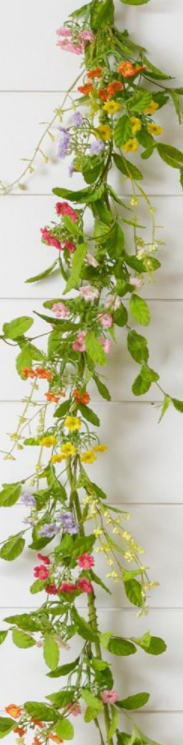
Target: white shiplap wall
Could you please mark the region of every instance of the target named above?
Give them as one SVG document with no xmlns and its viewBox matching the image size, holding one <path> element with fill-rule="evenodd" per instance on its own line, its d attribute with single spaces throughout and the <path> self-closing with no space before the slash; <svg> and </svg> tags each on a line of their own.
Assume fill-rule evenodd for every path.
<svg viewBox="0 0 183 745">
<path fill-rule="evenodd" d="M 152 577 L 160 580 L 160 586 L 151 597 L 149 619 L 137 619 L 135 611 L 128 604 L 116 585 L 114 589 L 113 604 L 102 594 L 98 594 L 99 618 L 104 629 L 114 628 L 119 633 L 139 635 L 149 627 L 153 632 L 166 637 L 168 653 L 161 658 L 152 658 L 139 651 L 135 659 L 128 658 L 116 666 L 116 682 L 122 696 L 141 690 L 148 690 L 153 694 L 145 712 L 136 714 L 136 720 L 150 737 L 167 745 L 183 745 L 183 656 L 182 513 L 183 509 L 182 480 L 183 471 L 182 458 L 183 418 L 172 409 L 158 427 L 158 411 L 152 404 L 159 404 L 156 388 L 138 401 L 132 399 L 131 386 L 137 369 L 125 352 L 123 335 L 120 331 L 118 349 L 114 351 L 107 372 L 113 400 L 111 404 L 99 403 L 95 391 L 93 398 L 101 418 L 101 429 L 110 447 L 110 459 L 106 458 L 104 472 L 98 463 L 94 470 L 99 481 L 116 503 L 130 505 L 133 532 L 146 549 L 146 562 L 150 564 Z M 53 110 L 61 104 L 64 89 L 72 82 L 79 68 L 79 58 L 62 54 L 55 44 L 55 30 L 78 4 L 74 0 L 0 0 L 0 97 L 1 109 L 0 132 L 1 151 L 0 178 L 9 183 L 21 172 L 21 157 L 30 157 L 44 127 L 38 123 L 51 119 Z M 31 314 L 32 310 L 40 309 L 42 300 L 60 293 L 59 279 L 55 279 L 39 285 L 24 285 L 24 279 L 53 261 L 55 249 L 40 246 L 39 228 L 52 219 L 54 202 L 51 190 L 54 185 L 61 183 L 67 186 L 69 182 L 64 163 L 56 161 L 56 147 L 48 138 L 43 148 L 50 157 L 49 164 L 43 166 L 40 155 L 37 160 L 38 168 L 27 185 L 27 193 L 0 198 L 1 253 L 0 300 L 1 323 L 24 313 Z M 144 297 L 149 299 L 152 316 L 151 326 L 148 330 L 152 365 L 160 371 L 162 384 L 173 395 L 183 398 L 182 310 L 183 305 L 182 264 L 182 196 L 176 170 L 171 170 L 155 157 L 144 166 L 146 188 L 157 211 L 157 224 L 166 226 L 159 236 L 167 242 L 162 249 L 163 266 L 155 283 L 144 287 Z M 152 62 L 183 80 L 182 36 L 183 0 L 152 0 L 147 6 L 126 8 L 115 0 L 120 27 L 128 27 L 134 38 L 150 50 Z M 39 649 L 22 652 L 8 643 L 0 649 L 0 711 L 9 701 L 33 698 L 38 700 L 55 688 L 45 677 L 45 669 Z M 21 394 L 28 391 L 28 383 L 23 387 L 14 370 L 14 351 L 3 346 L 0 369 L 0 449 L 8 446 L 8 433 L 14 430 L 20 408 Z M 32 576 L 32 563 L 28 551 L 24 558 L 10 567 L 1 563 L 0 628 L 9 610 L 32 608 L 32 602 L 28 589 Z M 15 480 L 32 468 L 34 453 L 24 453 L 13 463 L 1 460 L 1 482 Z M 170 109 L 157 115 L 165 124 L 164 141 L 172 142 L 182 149 L 183 131 L 177 124 Z M 1 511 L 0 540 L 19 527 L 23 514 L 22 508 L 17 507 Z M 83 743 L 87 731 L 77 719 L 76 743 Z M 119 180 L 117 184 L 120 195 L 124 188 Z M 90 740 L 92 745 L 94 732 L 91 727 Z M 77 175 L 73 187 L 81 182 Z M 39 334 L 40 323 L 37 319 L 36 328 Z M 9 743 L 13 742 L 13 736 L 9 736 Z"/>
</svg>

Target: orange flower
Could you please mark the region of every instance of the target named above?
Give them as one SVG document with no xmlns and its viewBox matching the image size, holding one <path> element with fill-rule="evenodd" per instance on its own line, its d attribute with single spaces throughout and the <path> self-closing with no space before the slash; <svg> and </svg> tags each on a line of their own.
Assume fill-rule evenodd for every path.
<svg viewBox="0 0 183 745">
<path fill-rule="evenodd" d="M 63 743 L 63 741 L 59 736 L 52 733 L 50 735 L 49 733 L 49 738 L 53 740 L 54 742 L 59 743 Z"/>
<path fill-rule="evenodd" d="M 107 87 L 108 95 L 109 98 L 112 98 L 114 94 L 118 91 L 119 91 L 123 90 L 124 86 L 123 85 L 120 81 L 115 81 L 114 79 L 114 81 L 110 83 Z"/>
<path fill-rule="evenodd" d="M 101 78 L 100 77 L 102 73 L 102 69 L 99 67 L 97 67 L 87 73 L 87 77 L 91 79 L 97 78 Z"/>
<path fill-rule="evenodd" d="M 26 729 L 25 729 L 22 727 L 16 727 L 14 730 L 14 732 L 18 734 L 21 737 L 25 736 L 23 735 L 26 734 Z"/>
<path fill-rule="evenodd" d="M 78 87 L 78 91 L 84 94 L 85 95 L 89 95 L 94 89 L 93 85 L 91 84 L 93 83 L 87 83 L 82 86 L 80 86 Z"/>
<path fill-rule="evenodd" d="M 43 722 L 40 721 L 34 718 L 31 718 L 31 722 L 37 726 L 41 729 L 45 727 L 44 726 Z"/>
<path fill-rule="evenodd" d="M 135 75 L 142 70 L 146 69 L 146 66 L 142 66 L 134 67 L 134 65 L 129 61 L 125 62 L 121 62 L 117 69 L 122 75 L 122 76 L 127 78 Z"/>
<path fill-rule="evenodd" d="M 105 101 L 108 99 L 108 89 L 107 87 L 99 90 L 99 95 L 102 100 Z"/>
<path fill-rule="evenodd" d="M 22 711 L 20 707 L 19 707 L 15 704 L 9 704 L 6 708 L 5 706 L 5 711 L 11 716 L 16 719 L 20 717 Z"/>
<path fill-rule="evenodd" d="M 35 370 L 36 374 L 36 376 L 43 379 L 47 379 L 49 382 L 51 379 L 51 373 L 44 368 L 37 367 Z"/>
<path fill-rule="evenodd" d="M 89 403 L 91 399 L 90 395 L 86 392 L 85 392 L 81 395 L 80 396 L 80 391 L 77 389 L 76 388 L 73 392 L 75 399 L 78 403 L 84 403 L 85 405 Z"/>
<path fill-rule="evenodd" d="M 48 402 L 56 402 L 56 404 L 59 400 L 59 396 L 51 392 L 47 392 L 46 394 L 45 392 L 45 396 Z"/>
<path fill-rule="evenodd" d="M 36 376 L 36 374 L 34 370 L 30 367 L 24 367 L 22 370 L 22 377 L 26 379 L 30 377 L 31 378 L 35 378 Z"/>
<path fill-rule="evenodd" d="M 36 736 L 35 736 L 32 742 L 32 745 L 40 745 L 40 741 L 38 737 Z"/>
</svg>

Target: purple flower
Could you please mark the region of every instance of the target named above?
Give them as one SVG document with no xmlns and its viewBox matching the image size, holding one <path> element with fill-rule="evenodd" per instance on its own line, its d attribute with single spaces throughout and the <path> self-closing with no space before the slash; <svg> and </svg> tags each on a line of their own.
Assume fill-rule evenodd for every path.
<svg viewBox="0 0 183 745">
<path fill-rule="evenodd" d="M 69 165 L 68 172 L 69 170 L 69 176 L 72 177 L 74 170 L 74 162 L 71 162 Z"/>
<path fill-rule="evenodd" d="M 102 140 L 99 139 L 95 141 L 90 145 L 89 154 L 93 155 L 97 155 L 101 153 L 104 148 L 104 142 L 103 144 Z"/>
<path fill-rule="evenodd" d="M 40 536 L 50 537 L 50 538 L 55 536 L 59 531 L 59 527 L 55 524 L 57 523 L 48 524 L 46 522 L 40 530 L 39 533 Z"/>
<path fill-rule="evenodd" d="M 30 494 L 26 492 L 24 492 L 21 496 L 20 502 L 26 506 L 35 506 L 36 502 L 35 498 Z"/>
<path fill-rule="evenodd" d="M 83 115 L 78 111 L 76 111 L 73 116 L 72 119 L 72 124 L 75 126 L 80 127 L 83 121 Z"/>
<path fill-rule="evenodd" d="M 72 535 L 77 534 L 78 532 L 78 525 L 73 516 L 71 512 L 66 512 L 68 513 L 61 513 L 58 515 L 58 519 L 61 520 L 62 524 L 66 531 Z"/>
<path fill-rule="evenodd" d="M 69 151 L 70 137 L 68 130 L 61 127 L 59 127 L 59 129 L 63 134 L 62 133 L 62 137 L 59 141 L 58 146 L 58 157 L 63 158 L 65 158 L 68 154 Z"/>
</svg>

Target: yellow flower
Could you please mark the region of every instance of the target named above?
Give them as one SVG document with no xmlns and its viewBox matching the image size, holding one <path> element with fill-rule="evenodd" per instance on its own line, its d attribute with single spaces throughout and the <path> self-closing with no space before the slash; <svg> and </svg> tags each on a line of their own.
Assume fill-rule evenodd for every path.
<svg viewBox="0 0 183 745">
<path fill-rule="evenodd" d="M 40 441 L 40 444 L 46 447 L 50 447 L 56 445 L 57 443 L 57 441 L 54 435 L 49 435 L 51 436 L 47 436 L 43 437 Z"/>
<path fill-rule="evenodd" d="M 145 106 L 144 113 L 148 115 L 149 114 L 153 114 L 159 107 L 158 103 L 152 100 L 146 108 Z"/>
<path fill-rule="evenodd" d="M 76 455 L 77 450 L 76 449 L 72 443 L 68 442 L 64 444 L 63 444 L 61 448 L 61 452 L 64 456 L 68 457 L 69 456 Z"/>
<path fill-rule="evenodd" d="M 96 136 L 101 138 L 103 141 L 107 140 L 111 138 L 112 132 L 111 127 L 108 125 L 100 125 L 95 131 Z"/>
<path fill-rule="evenodd" d="M 99 528 L 98 528 L 94 530 L 94 534 L 97 538 L 98 537 L 103 534 L 103 530 Z"/>
<path fill-rule="evenodd" d="M 98 445 L 94 447 L 93 446 L 93 451 L 96 452 L 105 452 L 108 448 L 109 447 L 103 444 L 100 444 Z"/>
<path fill-rule="evenodd" d="M 54 464 L 58 462 L 60 462 L 64 459 L 63 455 L 59 454 L 54 454 L 51 458 L 51 462 Z"/>
<path fill-rule="evenodd" d="M 89 464 L 93 463 L 96 459 L 96 457 L 93 451 L 94 450 L 87 450 L 81 457 L 81 461 L 82 461 Z"/>
<path fill-rule="evenodd" d="M 164 128 L 152 122 L 147 125 L 147 129 L 148 133 L 153 135 L 157 136 L 163 133 L 164 129 Z"/>
<path fill-rule="evenodd" d="M 65 421 L 65 426 L 71 431 L 79 430 L 81 426 L 81 421 L 79 417 L 69 416 L 68 416 Z"/>
<path fill-rule="evenodd" d="M 123 147 L 124 151 L 127 152 L 134 152 L 138 149 L 139 145 L 139 143 L 137 139 L 135 138 L 130 138 Z"/>
<path fill-rule="evenodd" d="M 130 119 L 132 127 L 132 132 L 135 136 L 136 132 L 140 131 L 142 127 L 142 123 L 140 119 L 134 116 L 130 117 Z"/>
<path fill-rule="evenodd" d="M 115 101 L 113 100 L 109 100 L 111 101 L 106 102 L 103 107 L 103 110 L 110 114 L 112 114 L 114 113 L 121 108 L 121 105 Z"/>
</svg>

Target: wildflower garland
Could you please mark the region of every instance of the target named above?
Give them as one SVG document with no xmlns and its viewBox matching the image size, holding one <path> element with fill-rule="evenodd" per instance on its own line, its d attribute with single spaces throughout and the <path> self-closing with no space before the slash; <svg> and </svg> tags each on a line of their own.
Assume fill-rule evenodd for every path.
<svg viewBox="0 0 183 745">
<path fill-rule="evenodd" d="M 183 412 L 183 402 L 171 397 L 160 385 L 158 373 L 148 365 L 149 353 L 146 338 L 130 325 L 129 315 L 137 325 L 148 326 L 150 319 L 148 304 L 139 294 L 146 277 L 159 268 L 160 262 L 154 255 L 161 243 L 156 236 L 155 211 L 141 185 L 142 173 L 125 155 L 143 147 L 142 158 L 150 157 L 155 149 L 166 164 L 179 169 L 183 184 L 183 154 L 171 145 L 159 144 L 156 139 L 164 130 L 154 119 L 156 112 L 172 98 L 180 120 L 179 94 L 183 94 L 183 88 L 170 88 L 161 82 L 170 78 L 149 62 L 142 47 L 131 42 L 127 31 L 121 32 L 115 27 L 113 0 L 94 0 L 71 14 L 69 21 L 58 31 L 59 45 L 63 50 L 83 55 L 82 80 L 76 98 L 71 98 L 70 124 L 61 127 L 58 156 L 62 159 L 71 155 L 70 174 L 80 171 L 87 186 L 76 191 L 59 187 L 52 190 L 59 199 L 55 205 L 57 221 L 41 228 L 42 241 L 56 250 L 56 258 L 50 267 L 27 282 L 39 281 L 58 269 L 66 284 L 63 296 L 44 302 L 45 312 L 38 314 L 51 328 L 46 352 L 34 345 L 35 337 L 29 335 L 34 319 L 23 316 L 3 325 L 2 341 L 20 347 L 15 366 L 23 381 L 30 379 L 31 387 L 30 395 L 24 399 L 25 406 L 5 459 L 14 460 L 16 450 L 34 446 L 39 451 L 35 472 L 18 483 L 4 484 L 0 496 L 0 506 L 10 507 L 19 501 L 31 510 L 18 534 L 11 536 L 1 545 L 0 557 L 7 561 L 17 559 L 24 550 L 26 532 L 32 530 L 31 548 L 37 555 L 34 577 L 30 590 L 32 594 L 43 593 L 43 602 L 37 610 L 5 618 L 10 629 L 0 632 L 0 644 L 10 631 L 15 646 L 26 649 L 36 645 L 42 648 L 51 679 L 68 675 L 67 684 L 47 696 L 48 703 L 31 701 L 6 706 L 7 717 L 0 717 L 0 738 L 12 731 L 18 735 L 18 745 L 23 745 L 26 733 L 32 729 L 33 745 L 70 740 L 75 735 L 71 717 L 83 714 L 85 723 L 95 722 L 100 744 L 121 745 L 157 745 L 129 719 L 132 734 L 124 732 L 124 715 L 131 710 L 138 709 L 148 701 L 149 693 L 133 691 L 127 698 L 124 691 L 115 691 L 110 655 L 125 656 L 135 654 L 139 646 L 145 653 L 157 655 L 166 651 L 165 641 L 146 632 L 141 638 L 123 638 L 99 629 L 95 597 L 95 585 L 110 593 L 111 580 L 122 583 L 127 599 L 139 609 L 138 615 L 147 612 L 146 595 L 156 583 L 150 581 L 141 559 L 142 549 L 126 529 L 124 522 L 130 518 L 129 513 L 106 502 L 106 493 L 92 480 L 89 467 L 98 458 L 105 458 L 106 444 L 101 443 L 95 429 L 101 423 L 90 405 L 92 380 L 104 400 L 111 401 L 101 370 L 121 328 L 127 336 L 128 352 L 140 368 L 132 387 L 135 397 L 146 393 L 154 382 L 162 392 L 161 418 L 171 404 Z M 128 204 L 123 202 L 110 184 L 110 171 L 113 164 L 130 183 L 132 192 Z M 140 196 L 145 200 L 152 222 L 152 242 L 140 239 L 137 211 Z M 80 638 L 80 649 L 77 658 L 60 666 L 60 649 L 68 647 L 75 634 Z M 94 569 L 99 552 L 106 558 L 108 585 L 103 582 Z M 82 616 L 76 600 L 85 593 L 88 601 L 88 618 Z M 126 224 L 132 227 L 134 248 L 127 249 L 124 230 Z M 44 404 L 36 399 L 40 381 L 47 385 Z M 89 209 L 94 227 L 88 232 L 85 216 Z M 148 0 L 131 0 L 131 4 L 137 5 Z M 50 414 L 51 404 L 55 405 L 52 420 Z M 121 732 L 119 716 L 122 712 L 123 718 Z"/>
</svg>

